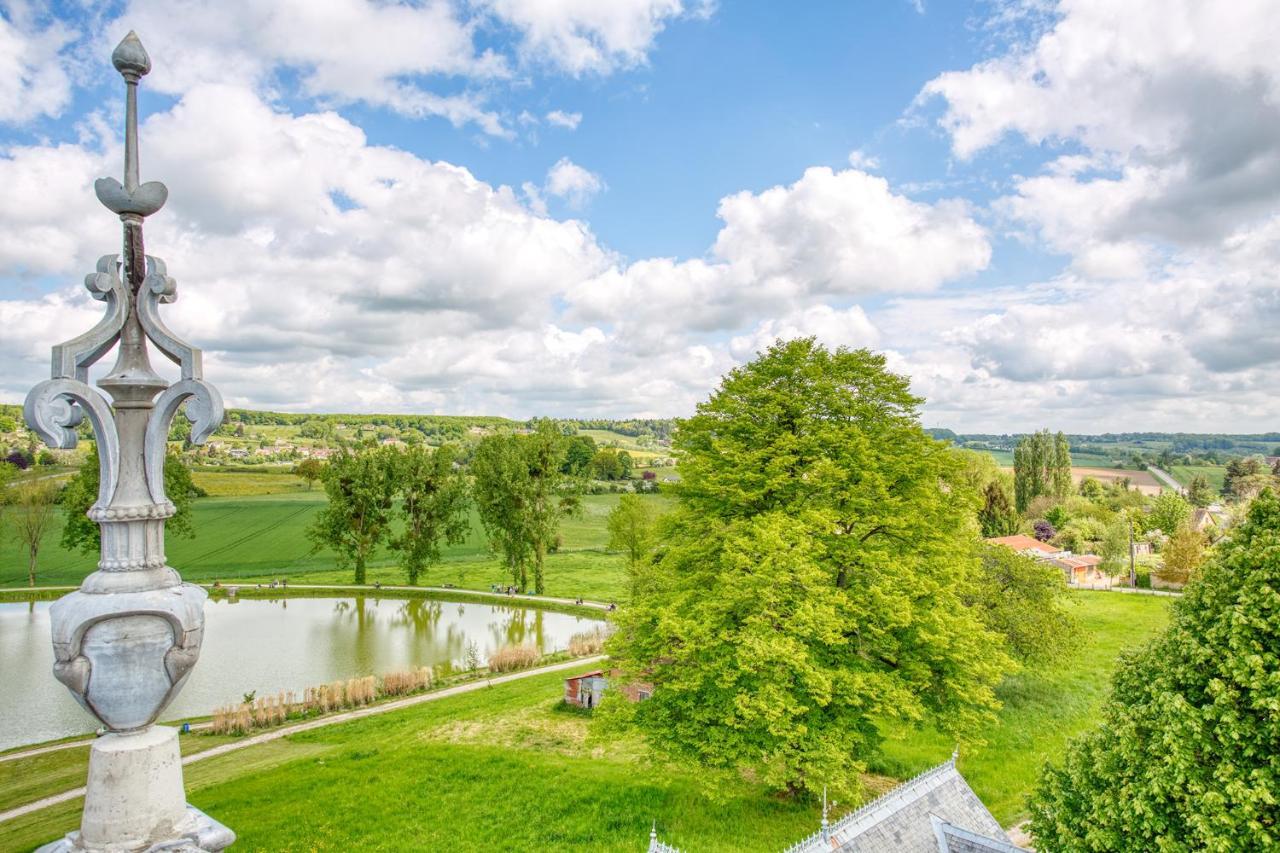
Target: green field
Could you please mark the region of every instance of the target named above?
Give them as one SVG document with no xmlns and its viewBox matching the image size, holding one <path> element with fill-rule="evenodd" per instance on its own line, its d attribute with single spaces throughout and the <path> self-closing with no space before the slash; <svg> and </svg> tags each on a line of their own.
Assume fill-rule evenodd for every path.
<svg viewBox="0 0 1280 853">
<path fill-rule="evenodd" d="M 625 738 L 604 740 L 590 731 L 586 717 L 557 708 L 562 676 L 555 673 L 294 736 L 189 766 L 185 773 L 191 801 L 236 829 L 243 850 L 402 850 L 407 837 L 420 849 L 472 850 L 525 849 L 641 850 L 653 819 L 666 841 L 698 851 L 779 850 L 816 829 L 817 804 L 780 799 L 744 781 L 719 802 L 705 798 L 693 772 L 649 762 L 641 745 Z M 1044 758 L 1059 756 L 1066 738 L 1092 724 L 1119 649 L 1142 641 L 1164 623 L 1167 599 L 1104 593 L 1073 593 L 1090 640 L 1068 663 L 1043 673 L 1028 672 L 1010 679 L 1001 692 L 1005 705 L 983 748 L 962 748 L 960 768 L 999 819 L 1007 825 L 1024 815 L 1022 800 Z M 87 752 L 71 750 L 0 765 L 4 805 L 26 801 L 80 784 Z M 871 770 L 901 779 L 947 758 L 953 746 L 936 733 L 888 730 L 884 753 Z M 73 828 L 81 804 L 78 800 L 0 825 L 0 851 L 24 850 Z M 183 739 L 186 752 L 223 741 L 198 734 Z M 869 776 L 870 791 L 884 790 L 889 781 Z"/>
<path fill-rule="evenodd" d="M 196 499 L 193 508 L 196 536 L 190 540 L 169 536 L 166 549 L 169 562 L 189 581 L 246 581 L 285 577 L 300 582 L 351 582 L 351 572 L 336 570 L 332 552 L 313 553 L 305 530 L 325 500 L 322 489 L 307 491 L 298 479 L 284 474 L 219 474 L 202 475 L 198 481 L 250 493 L 239 497 L 215 497 Z M 562 548 L 547 558 L 547 591 L 548 595 L 613 600 L 623 597 L 625 581 L 621 556 L 607 551 L 604 518 L 619 499 L 618 495 L 584 496 L 581 515 L 561 523 Z M 444 548 L 445 562 L 423 574 L 422 585 L 449 584 L 483 590 L 507 581 L 498 558 L 488 552 L 478 518 L 473 515 L 471 532 L 465 543 Z M 96 556 L 67 552 L 59 546 L 62 524 L 60 517 L 46 535 L 39 558 L 38 585 L 76 584 L 94 567 Z M 0 588 L 26 584 L 26 557 L 11 534 L 0 538 Z M 402 583 L 406 580 L 392 553 L 381 553 L 373 560 L 368 582 Z M 286 494 L 253 495 L 251 491 L 271 486 L 273 480 Z M 654 495 L 646 499 L 664 503 L 669 499 Z"/>
<path fill-rule="evenodd" d="M 1226 471 L 1225 466 L 1207 465 L 1196 466 L 1176 465 L 1171 467 L 1169 472 L 1182 486 L 1187 486 L 1196 475 L 1201 475 L 1206 478 L 1211 488 L 1216 492 L 1221 492 L 1224 484 Z"/>
</svg>

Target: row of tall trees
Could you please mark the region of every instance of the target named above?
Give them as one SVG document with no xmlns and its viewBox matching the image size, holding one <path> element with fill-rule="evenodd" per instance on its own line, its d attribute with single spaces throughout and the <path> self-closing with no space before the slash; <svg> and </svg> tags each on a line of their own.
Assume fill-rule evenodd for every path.
<svg viewBox="0 0 1280 853">
<path fill-rule="evenodd" d="M 337 556 L 339 568 L 353 568 L 355 583 L 366 583 L 368 565 L 381 547 L 397 552 L 410 584 L 417 584 L 424 570 L 442 559 L 442 546 L 464 542 L 470 529 L 470 511 L 474 505 L 492 548 L 502 556 L 513 585 L 523 593 L 531 587 L 539 595 L 545 591 L 545 556 L 557 547 L 560 521 L 578 509 L 579 482 L 563 470 L 569 442 L 552 421 L 540 421 L 529 434 L 501 434 L 484 437 L 475 448 L 468 471 L 460 465 L 458 449 L 449 444 L 436 448 L 368 445 L 334 455 L 319 474 L 329 500 L 308 529 L 314 548 L 331 548 Z"/>
<path fill-rule="evenodd" d="M 1015 504 L 1018 512 L 1025 512 L 1035 498 L 1046 494 L 1062 500 L 1072 492 L 1071 458 L 1068 440 L 1061 431 L 1055 436 L 1045 429 L 1022 438 L 1014 449 L 1014 474 Z"/>
</svg>

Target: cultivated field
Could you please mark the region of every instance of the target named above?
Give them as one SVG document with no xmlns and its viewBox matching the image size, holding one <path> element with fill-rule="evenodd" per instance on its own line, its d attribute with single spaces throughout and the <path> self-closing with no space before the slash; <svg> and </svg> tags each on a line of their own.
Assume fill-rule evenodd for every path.
<svg viewBox="0 0 1280 853">
<path fill-rule="evenodd" d="M 351 582 L 351 570 L 337 571 L 331 551 L 314 552 L 305 531 L 326 500 L 322 488 L 307 489 L 303 480 L 283 473 L 195 473 L 196 483 L 214 495 L 232 496 L 195 499 L 193 509 L 196 537 L 187 539 L 170 536 L 165 547 L 169 561 L 188 581 L 252 582 L 281 578 L 310 583 Z M 606 551 L 605 517 L 618 501 L 619 495 L 585 495 L 581 515 L 561 522 L 562 547 L 547 558 L 547 595 L 616 600 L 624 596 L 625 580 L 621 555 Z M 489 552 L 477 515 L 473 513 L 470 533 L 464 543 L 444 547 L 445 562 L 422 575 L 422 585 L 450 585 L 483 590 L 508 581 L 498 558 Z M 61 549 L 62 520 L 59 516 L 43 540 L 37 575 L 38 585 L 76 584 L 95 567 L 96 556 L 70 552 Z M 26 556 L 13 536 L 0 537 L 0 588 L 26 584 Z M 368 582 L 405 583 L 405 577 L 393 554 L 381 552 L 372 562 Z M 657 494 L 646 499 L 665 505 L 669 499 Z"/>
<path fill-rule="evenodd" d="M 1144 494 L 1151 495 L 1159 495 L 1163 490 L 1162 484 L 1146 471 L 1109 468 L 1087 467 L 1072 467 L 1072 474 L 1073 482 L 1078 483 L 1086 477 L 1091 477 L 1104 485 L 1108 485 L 1121 479 L 1128 479 L 1132 487 L 1136 488 Z"/>
</svg>

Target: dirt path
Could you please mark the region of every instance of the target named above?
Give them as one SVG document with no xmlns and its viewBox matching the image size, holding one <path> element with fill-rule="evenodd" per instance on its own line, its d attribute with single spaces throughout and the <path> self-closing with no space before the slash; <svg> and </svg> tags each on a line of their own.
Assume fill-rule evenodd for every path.
<svg viewBox="0 0 1280 853">
<path fill-rule="evenodd" d="M 586 667 L 605 658 L 602 654 L 460 685 L 438 691 L 335 714 L 314 720 L 283 727 L 185 756 L 182 760 L 183 765 L 215 757 L 310 730 L 385 713 L 518 680 L 548 673 Z M 0 813 L 0 823 L 83 796 L 86 788 L 80 787 L 26 804 Z"/>
</svg>

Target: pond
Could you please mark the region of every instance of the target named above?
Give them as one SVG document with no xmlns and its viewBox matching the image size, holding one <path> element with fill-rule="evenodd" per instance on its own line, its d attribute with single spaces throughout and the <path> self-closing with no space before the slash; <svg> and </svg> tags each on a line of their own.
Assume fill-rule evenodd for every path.
<svg viewBox="0 0 1280 853">
<path fill-rule="evenodd" d="M 492 651 L 509 644 L 532 644 L 544 653 L 566 648 L 570 637 L 602 624 L 599 620 L 537 609 L 416 599 L 302 598 L 211 600 L 206 604 L 206 631 L 200 660 L 182 691 L 161 716 L 164 720 L 205 714 L 254 690 L 261 696 L 347 678 L 444 663 L 465 664 L 468 643 L 475 643 L 482 663 Z M 48 601 L 29 603 L 0 603 L 0 749 L 94 731 L 98 724 L 53 677 Z"/>
</svg>

